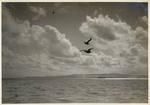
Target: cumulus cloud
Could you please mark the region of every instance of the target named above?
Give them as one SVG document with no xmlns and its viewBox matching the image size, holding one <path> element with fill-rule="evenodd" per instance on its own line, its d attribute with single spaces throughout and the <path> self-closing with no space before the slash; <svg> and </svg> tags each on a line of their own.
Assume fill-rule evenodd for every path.
<svg viewBox="0 0 150 105">
<path fill-rule="evenodd" d="M 77 62 L 79 56 L 80 58 L 81 54 L 77 48 L 71 44 L 71 42 L 65 36 L 65 34 L 61 34 L 55 27 L 48 25 L 44 27 L 38 26 L 39 25 L 34 25 L 30 26 L 30 24 L 28 21 L 24 21 L 18 20 L 11 16 L 8 9 L 4 7 L 3 10 L 3 38 L 2 36 L 3 44 L 3 70 L 7 69 L 9 66 L 9 70 L 10 68 L 14 68 L 16 69 L 20 67 L 24 68 L 44 69 L 49 68 L 50 70 L 57 69 L 59 69 L 57 67 L 53 66 L 53 63 L 56 59 L 56 61 L 61 60 L 67 63 L 68 62 L 72 61 L 73 62 Z M 51 56 L 53 56 L 53 59 L 50 59 Z M 57 60 L 58 56 L 60 59 Z"/>
<path fill-rule="evenodd" d="M 148 25 L 148 20 L 147 16 L 144 16 L 141 18 L 144 23 Z"/>
<path fill-rule="evenodd" d="M 141 44 L 144 48 L 148 49 L 148 31 L 143 29 L 142 27 L 137 27 L 135 31 L 136 41 L 136 42 Z"/>
<path fill-rule="evenodd" d="M 148 17 L 146 16 L 141 16 L 143 17 L 139 17 L 137 23 L 136 23 L 138 27 L 143 27 L 144 29 L 148 29 Z"/>
<path fill-rule="evenodd" d="M 102 39 L 105 40 L 111 41 L 123 38 L 125 38 L 126 33 L 127 34 L 127 36 L 130 31 L 131 27 L 124 22 L 118 21 L 120 22 L 115 22 L 114 20 L 109 18 L 106 14 L 105 18 L 103 15 L 99 15 L 98 18 L 96 18 L 92 19 L 92 18 L 88 16 L 86 17 L 87 21 L 88 22 L 83 23 L 79 30 L 84 34 L 85 33 L 87 33 L 87 35 L 92 35 L 93 37 L 97 37 Z"/>
<path fill-rule="evenodd" d="M 66 56 L 76 56 L 76 54 L 74 53 L 78 52 L 78 49 L 76 47 L 72 46 L 71 42 L 67 39 L 66 39 L 65 35 L 60 33 L 56 28 L 49 25 L 47 25 L 44 27 L 43 27 L 36 25 L 30 26 L 29 22 L 27 21 L 22 21 L 18 22 L 12 19 L 13 21 L 8 22 L 10 23 L 5 23 L 5 19 L 4 22 L 3 27 L 7 27 L 6 28 L 3 32 L 4 33 L 3 38 L 4 42 L 7 42 L 7 44 L 13 45 L 14 43 L 14 47 L 25 45 L 30 49 L 30 50 L 35 48 L 36 50 L 40 50 L 42 49 L 47 52 L 51 54 L 53 54 L 59 56 L 63 55 Z M 12 30 L 15 32 L 9 31 L 8 30 L 11 28 L 6 26 L 11 26 L 11 22 L 12 23 L 14 24 L 16 29 L 20 29 L 18 30 Z M 7 15 L 5 16 L 11 18 L 12 18 Z M 12 35 L 12 37 L 9 36 Z M 5 31 L 6 29 L 7 31 Z"/>
<path fill-rule="evenodd" d="M 108 54 L 111 55 L 119 59 L 115 62 L 119 63 L 121 68 L 128 69 L 134 68 L 142 70 L 143 65 L 147 65 L 147 61 L 148 53 L 147 49 L 148 41 L 148 32 L 141 27 L 137 27 L 134 31 L 126 22 L 122 22 L 120 19 L 118 22 L 114 20 L 109 18 L 106 14 L 106 16 L 103 16 L 102 14 L 97 17 L 93 18 L 92 18 L 89 16 L 86 17 L 86 22 L 82 23 L 82 24 L 79 29 L 82 33 L 83 35 L 87 37 L 92 36 L 94 41 L 93 41 L 92 45 L 96 47 L 99 50 L 103 51 L 103 53 L 107 52 L 108 51 L 112 51 L 112 54 Z M 105 67 L 112 65 L 110 63 L 112 60 L 107 61 L 102 59 L 105 64 Z M 145 16 L 144 19 L 146 20 Z M 147 71 L 147 70 L 148 69 L 144 70 Z"/>
<path fill-rule="evenodd" d="M 36 13 L 34 14 L 38 14 L 36 15 L 31 19 L 36 20 L 41 16 L 44 17 L 46 16 L 46 10 L 40 7 L 38 7 L 30 6 L 29 8 L 31 12 Z"/>
<path fill-rule="evenodd" d="M 95 41 L 93 43 L 95 47 L 101 50 L 105 50 L 109 49 L 114 48 L 113 51 L 114 53 L 117 52 L 122 49 L 127 49 L 134 41 L 135 40 L 134 35 L 132 35 L 134 31 L 132 31 L 130 26 L 126 23 L 121 21 L 117 22 L 112 19 L 111 19 L 107 16 L 99 15 L 97 19 L 96 17 L 92 19 L 91 17 L 87 16 L 87 22 L 82 23 L 81 27 L 78 29 L 86 36 L 91 36 L 93 37 Z"/>
<path fill-rule="evenodd" d="M 37 25 L 33 25 L 31 26 L 29 21 L 25 21 L 19 20 L 10 15 L 8 8 L 4 8 L 3 11 L 4 11 L 3 18 L 3 29 L 3 38 L 2 36 L 3 44 L 3 76 L 14 76 L 18 76 L 17 72 L 18 70 L 20 74 L 25 74 L 22 76 L 38 76 L 41 74 L 46 76 L 47 75 L 61 74 L 78 73 L 90 73 L 93 69 L 96 73 L 96 69 L 98 72 L 103 68 L 98 66 L 100 63 L 103 67 L 108 66 L 110 67 L 113 63 L 113 59 L 107 59 L 107 57 L 105 54 L 101 55 L 98 53 L 86 55 L 82 54 L 75 46 L 73 46 L 69 39 L 66 38 L 65 34 L 60 33 L 55 27 L 48 25 L 47 25 L 43 27 Z M 101 60 L 101 56 L 106 56 L 102 59 Z M 15 26 L 14 30 L 10 27 L 12 27 Z"/>
<path fill-rule="evenodd" d="M 117 22 L 107 16 L 100 15 L 96 18 L 92 19 L 91 17 L 87 16 L 87 22 L 85 22 L 81 25 L 80 30 L 85 36 L 93 36 L 91 43 L 98 51 L 87 55 L 79 51 L 76 46 L 73 46 L 69 39 L 67 39 L 65 34 L 60 33 L 56 28 L 50 25 L 41 26 L 37 25 L 30 25 L 30 22 L 26 20 L 27 21 L 20 20 L 12 16 L 7 8 L 3 6 L 3 11 L 2 15 L 3 19 L 2 26 L 2 43 L 3 49 L 2 47 L 3 76 L 18 76 L 18 72 L 22 76 L 44 76 L 60 74 L 83 73 L 104 73 L 119 72 L 123 73 L 128 71 L 124 70 L 134 68 L 133 71 L 136 70 L 140 73 L 142 69 L 147 68 L 147 50 L 144 46 L 146 45 L 145 41 L 147 38 L 147 31 L 142 28 L 138 27 L 136 30 L 132 30 L 130 26 L 124 22 L 121 21 Z M 114 54 L 106 53 L 110 51 Z"/>
</svg>

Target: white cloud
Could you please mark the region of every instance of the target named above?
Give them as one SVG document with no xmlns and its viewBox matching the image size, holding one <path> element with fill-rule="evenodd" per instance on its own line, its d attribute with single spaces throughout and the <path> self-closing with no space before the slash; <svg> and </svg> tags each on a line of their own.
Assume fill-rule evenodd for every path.
<svg viewBox="0 0 150 105">
<path fill-rule="evenodd" d="M 141 27 L 145 29 L 146 31 L 148 28 L 148 17 L 146 16 L 141 16 L 143 17 L 138 17 L 138 21 L 136 23 L 138 27 Z"/>
<path fill-rule="evenodd" d="M 124 22 L 118 21 L 120 22 L 116 22 L 112 19 L 111 19 L 107 16 L 104 17 L 103 15 L 99 15 L 98 18 L 96 18 L 92 19 L 92 18 L 88 16 L 86 17 L 87 21 L 88 22 L 83 23 L 81 27 L 80 26 L 80 30 L 83 34 L 86 33 L 91 36 L 100 38 L 104 40 L 104 41 L 106 40 L 111 41 L 123 38 L 125 38 L 125 35 L 129 35 L 127 36 L 130 37 L 129 34 L 129 33 L 131 29 L 131 27 Z"/>
<path fill-rule="evenodd" d="M 30 6 L 30 10 L 33 12 L 38 14 L 42 16 L 46 16 L 46 12 L 43 8 L 39 7 Z"/>
<path fill-rule="evenodd" d="M 83 34 L 83 35 L 87 37 L 92 36 L 93 38 L 93 40 L 92 45 L 96 47 L 99 50 L 103 51 L 103 53 L 107 52 L 108 51 L 112 51 L 112 54 L 108 54 L 112 56 L 113 56 L 114 60 L 116 57 L 115 63 L 113 60 L 107 60 L 102 57 L 101 59 L 103 60 L 102 62 L 104 63 L 105 67 L 112 66 L 113 64 L 114 63 L 114 66 L 118 67 L 118 64 L 120 64 L 120 68 L 125 69 L 125 68 L 129 70 L 129 69 L 136 68 L 139 73 L 138 69 L 142 70 L 142 67 L 146 68 L 143 65 L 147 65 L 147 61 L 148 53 L 147 49 L 148 41 L 148 32 L 141 27 L 138 27 L 134 30 L 126 23 L 119 20 L 119 22 L 117 22 L 107 16 L 100 15 L 96 18 L 92 18 L 88 16 L 86 18 L 86 22 L 82 23 L 81 27 L 79 29 Z M 100 60 L 97 61 L 100 62 Z M 148 69 L 144 70 L 147 71 L 147 70 Z M 109 59 L 108 55 L 107 56 Z M 113 63 L 111 64 L 112 61 Z"/>
<path fill-rule="evenodd" d="M 36 25 L 32 25 L 31 27 L 28 21 L 21 21 L 17 22 L 17 21 L 13 19 L 14 18 L 8 15 L 2 15 L 5 17 L 9 18 L 4 20 L 3 28 L 4 26 L 5 28 L 5 30 L 3 32 L 3 38 L 4 42 L 8 42 L 6 44 L 12 45 L 12 46 L 16 47 L 20 46 L 21 47 L 24 45 L 26 45 L 26 48 L 30 49 L 30 51 L 32 50 L 41 51 L 41 49 L 42 49 L 48 53 L 53 54 L 59 56 L 66 56 L 70 57 L 73 56 L 77 56 L 78 53 L 76 52 L 79 52 L 77 48 L 74 46 L 72 46 L 71 42 L 67 39 L 66 39 L 65 35 L 60 33 L 57 29 L 51 26 L 47 25 L 44 27 L 43 27 Z M 13 22 L 13 27 L 14 25 L 16 29 L 15 29 L 11 31 L 10 29 Z M 11 20 L 9 23 L 5 22 L 9 20 Z M 11 38 L 10 36 L 11 34 Z"/>
<path fill-rule="evenodd" d="M 144 48 L 148 49 L 148 31 L 143 29 L 142 27 L 137 27 L 135 31 L 136 41 L 137 43 L 141 44 Z"/>
<path fill-rule="evenodd" d="M 111 19 L 107 16 L 99 15 L 97 19 L 96 17 L 92 19 L 91 17 L 87 16 L 87 22 L 84 22 L 81 26 L 79 30 L 86 36 L 88 36 L 93 37 L 95 41 L 93 41 L 94 46 L 100 50 L 106 50 L 112 48 L 113 48 L 113 53 L 118 52 L 118 50 L 125 49 L 126 49 L 134 42 L 135 38 L 134 37 L 136 36 L 132 35 L 135 32 L 131 30 L 131 27 L 124 22 L 121 21 L 117 22 L 112 19 Z"/>
<path fill-rule="evenodd" d="M 141 18 L 144 23 L 148 25 L 148 20 L 147 16 L 144 16 Z"/>
<path fill-rule="evenodd" d="M 90 42 L 100 51 L 97 53 L 93 52 L 93 53 L 87 55 L 82 53 L 78 50 L 76 46 L 73 46 L 69 39 L 66 38 L 65 34 L 60 33 L 55 27 L 48 25 L 44 26 L 44 27 L 36 25 L 31 26 L 29 21 L 23 21 L 15 18 L 10 14 L 8 9 L 4 7 L 2 17 L 3 15 L 3 22 L 2 26 L 3 30 L 2 36 L 3 44 L 2 42 L 3 50 L 3 57 L 2 55 L 3 63 L 3 76 L 18 76 L 17 72 L 18 73 L 23 75 L 20 76 L 40 76 L 40 74 L 43 76 L 54 75 L 58 74 L 81 73 L 99 73 L 124 72 L 125 68 L 130 68 L 130 70 L 133 65 L 134 71 L 136 67 L 139 73 L 142 72 L 138 69 L 143 69 L 147 67 L 147 51 L 142 44 L 143 40 L 147 38 L 147 32 L 141 28 L 137 28 L 136 30 L 132 30 L 131 27 L 124 22 L 116 22 L 108 17 L 109 16 L 104 17 L 101 15 L 97 18 L 92 19 L 91 17 L 87 17 L 87 22 L 84 22 L 80 28 L 80 31 L 85 35 L 92 36 L 93 40 Z M 105 52 L 107 50 L 115 53 L 111 55 L 106 55 Z M 140 36 L 144 33 L 145 36 Z M 139 62 L 141 63 L 139 66 Z"/>
<path fill-rule="evenodd" d="M 31 6 L 29 7 L 30 11 L 35 12 L 33 13 L 38 14 L 36 15 L 31 19 L 36 20 L 41 16 L 44 17 L 46 16 L 46 10 L 40 7 L 37 7 Z"/>
<path fill-rule="evenodd" d="M 56 68 L 56 71 L 61 69 L 61 66 L 57 65 L 58 66 L 53 65 L 54 60 L 55 61 L 60 61 L 64 62 L 64 66 L 68 66 L 71 62 L 75 64 L 77 63 L 77 62 L 80 58 L 78 57 L 82 56 L 78 49 L 74 46 L 71 43 L 65 36 L 65 35 L 60 33 L 55 27 L 48 25 L 44 27 L 38 26 L 39 25 L 34 25 L 30 26 L 30 23 L 27 21 L 15 20 L 15 18 L 11 16 L 11 15 L 7 9 L 3 9 L 3 58 L 3 68 L 4 72 L 7 68 L 7 74 L 8 70 L 13 68 L 17 70 L 22 68 L 30 70 L 37 69 L 37 70 L 42 69 L 49 71 L 50 70 L 55 70 Z M 10 27 L 14 27 L 15 26 L 14 30 Z M 49 58 L 52 56 L 54 58 Z M 58 58 L 60 59 L 55 59 Z"/>
</svg>

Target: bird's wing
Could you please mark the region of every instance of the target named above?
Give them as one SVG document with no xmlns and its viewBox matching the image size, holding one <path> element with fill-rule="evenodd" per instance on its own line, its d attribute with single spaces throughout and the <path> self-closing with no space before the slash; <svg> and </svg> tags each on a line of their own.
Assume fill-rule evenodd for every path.
<svg viewBox="0 0 150 105">
<path fill-rule="evenodd" d="M 93 39 L 91 37 L 87 42 L 89 42 Z"/>
<path fill-rule="evenodd" d="M 90 48 L 90 49 L 87 50 L 89 51 L 93 49 L 94 48 Z"/>
</svg>

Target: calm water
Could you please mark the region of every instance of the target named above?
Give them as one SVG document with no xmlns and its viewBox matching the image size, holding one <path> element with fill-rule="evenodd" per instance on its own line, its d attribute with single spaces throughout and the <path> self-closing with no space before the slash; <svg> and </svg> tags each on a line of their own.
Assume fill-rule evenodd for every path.
<svg viewBox="0 0 150 105">
<path fill-rule="evenodd" d="M 74 79 L 68 79 L 62 78 L 64 79 L 58 78 L 41 78 L 37 79 L 12 79 L 3 80 L 2 83 L 2 102 L 5 103 L 147 103 L 148 101 L 148 80 L 140 79 L 142 80 L 134 79 L 122 79 L 118 80 L 114 79 Z"/>
</svg>

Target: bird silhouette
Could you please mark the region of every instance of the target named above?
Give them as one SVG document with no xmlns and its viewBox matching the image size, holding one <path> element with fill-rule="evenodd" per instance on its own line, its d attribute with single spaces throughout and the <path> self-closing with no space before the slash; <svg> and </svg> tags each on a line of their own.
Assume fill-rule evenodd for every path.
<svg viewBox="0 0 150 105">
<path fill-rule="evenodd" d="M 52 14 L 54 15 L 55 13 L 53 10 Z"/>
<path fill-rule="evenodd" d="M 86 53 L 91 53 L 91 50 L 94 48 L 91 48 L 87 50 L 81 50 L 79 51 L 84 51 Z"/>
<path fill-rule="evenodd" d="M 84 42 L 84 44 L 89 45 L 89 43 L 92 39 L 91 37 L 89 40 Z"/>
</svg>

